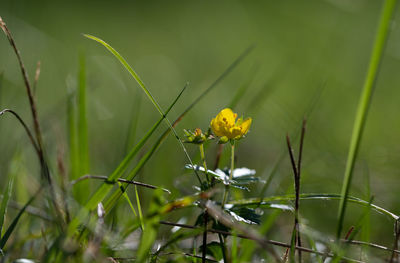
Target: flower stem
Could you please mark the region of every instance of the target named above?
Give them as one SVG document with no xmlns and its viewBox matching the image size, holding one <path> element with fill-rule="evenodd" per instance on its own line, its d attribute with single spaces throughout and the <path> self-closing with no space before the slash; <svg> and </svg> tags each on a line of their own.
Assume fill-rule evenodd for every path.
<svg viewBox="0 0 400 263">
<path fill-rule="evenodd" d="M 232 180 L 233 176 L 234 167 L 235 149 L 235 141 L 233 141 L 233 143 L 231 145 L 231 164 L 230 171 L 229 180 Z M 223 196 L 223 200 L 221 206 L 223 210 L 225 204 L 226 203 L 229 191 L 229 182 L 225 187 L 224 195 Z"/>
<path fill-rule="evenodd" d="M 206 163 L 205 157 L 205 153 L 203 144 L 202 142 L 199 146 L 200 151 L 201 159 L 202 160 L 205 171 L 206 176 L 208 184 L 209 183 L 210 183 L 209 177 L 208 174 L 208 169 Z"/>
</svg>

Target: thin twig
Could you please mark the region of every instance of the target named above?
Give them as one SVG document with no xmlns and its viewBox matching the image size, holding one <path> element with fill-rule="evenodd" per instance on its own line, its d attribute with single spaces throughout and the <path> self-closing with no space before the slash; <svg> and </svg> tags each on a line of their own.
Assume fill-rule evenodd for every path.
<svg viewBox="0 0 400 263">
<path fill-rule="evenodd" d="M 9 109 L 5 109 L 1 111 L 0 112 L 0 116 L 7 112 L 10 113 L 16 117 L 20 123 L 24 128 L 32 144 L 35 149 L 35 150 L 39 155 L 39 149 L 32 134 L 29 129 L 25 122 L 22 119 L 15 111 Z"/>
<path fill-rule="evenodd" d="M 298 246 L 302 246 L 299 221 L 298 222 L 299 216 L 299 210 L 300 192 L 301 172 L 302 156 L 303 150 L 304 140 L 306 129 L 306 119 L 304 118 L 303 120 L 301 134 L 299 152 L 297 170 L 297 175 L 296 204 L 296 221 L 297 241 Z M 302 261 L 302 257 L 300 249 L 298 252 L 299 258 L 299 262 L 301 263 Z"/>
<path fill-rule="evenodd" d="M 204 211 L 204 217 L 203 215 L 204 221 L 204 230 L 203 234 L 202 251 L 202 263 L 205 263 L 206 261 L 207 242 L 207 232 L 208 218 L 208 214 L 206 208 Z"/>
<path fill-rule="evenodd" d="M 37 151 L 40 163 L 42 177 L 48 182 L 51 197 L 54 208 L 58 217 L 62 220 L 61 210 L 58 205 L 56 199 L 56 194 L 52 182 L 49 169 L 45 158 L 41 131 L 38 118 L 37 109 L 28 75 L 24 65 L 19 51 L 11 34 L 11 33 L 2 18 L 0 16 L 0 26 L 3 31 L 6 35 L 8 40 L 14 51 L 17 57 L 22 74 L 28 97 L 32 116 L 33 121 L 37 147 L 38 151 Z"/>
<path fill-rule="evenodd" d="M 172 192 L 167 189 L 144 183 L 136 181 L 123 179 L 124 178 L 117 178 L 116 181 L 110 181 L 107 176 L 93 175 L 85 175 L 75 180 L 70 182 L 70 185 L 73 185 L 81 181 L 88 179 L 95 179 L 104 180 L 106 183 L 115 184 L 117 180 L 119 182 L 131 184 L 144 187 L 146 188 L 155 189 L 160 189 L 169 194 Z"/>
<path fill-rule="evenodd" d="M 163 253 L 159 254 L 162 256 L 175 255 L 182 255 L 195 258 L 201 259 L 203 257 L 195 255 L 194 254 L 186 253 L 166 252 L 168 253 Z M 114 260 L 111 262 L 124 261 L 136 261 L 136 258 L 134 257 L 110 257 L 107 259 Z M 206 258 L 206 261 L 211 262 L 219 262 L 215 260 L 213 260 L 215 259 Z"/>
<path fill-rule="evenodd" d="M 22 60 L 20 53 L 16 46 L 15 42 L 10 32 L 2 18 L 0 16 L 0 26 L 6 35 L 17 57 L 22 74 L 26 89 L 30 105 L 32 117 L 33 119 L 36 138 L 41 155 L 43 155 L 42 148 L 42 141 L 41 136 L 40 127 L 37 115 L 37 111 L 36 106 L 33 95 L 27 72 L 23 63 Z"/>
<path fill-rule="evenodd" d="M 42 62 L 38 61 L 35 73 L 35 76 L 33 84 L 33 94 L 36 94 L 38 80 L 39 80 L 41 69 L 41 63 Z"/>
<path fill-rule="evenodd" d="M 391 249 L 378 245 L 372 243 L 368 243 L 360 241 L 349 241 L 343 240 L 343 241 L 351 244 L 371 246 L 372 247 L 389 251 L 393 251 Z M 304 247 L 296 246 L 295 249 L 300 250 L 304 252 L 309 253 L 320 255 L 327 255 L 328 257 L 332 257 L 336 256 L 332 253 L 327 253 L 321 252 Z M 262 246 L 268 245 L 272 245 L 281 247 L 290 248 L 291 246 L 290 244 L 278 241 L 272 240 L 263 240 Z M 175 226 L 190 229 L 200 229 L 199 227 L 185 224 L 182 224 L 165 221 L 160 221 L 159 223 L 164 225 Z M 233 235 L 231 232 L 214 229 L 208 229 L 209 232 L 223 235 L 227 235 L 229 236 Z M 250 240 L 257 241 L 253 236 L 246 234 L 236 234 L 237 237 Z M 343 257 L 342 259 L 351 262 L 362 263 L 363 261 Z M 396 253 L 400 253 L 400 251 L 395 251 Z"/>
<path fill-rule="evenodd" d="M 287 145 L 289 153 L 293 171 L 294 176 L 295 194 L 295 217 L 293 230 L 294 232 L 294 238 L 292 235 L 292 241 L 294 245 L 296 244 L 300 246 L 301 246 L 299 224 L 298 217 L 299 219 L 299 202 L 300 196 L 299 192 L 300 190 L 299 169 L 296 165 L 295 159 L 294 158 L 293 149 L 291 145 L 290 139 L 288 133 L 286 136 Z M 294 257 L 294 252 L 296 251 L 291 251 L 290 256 L 291 254 L 291 260 L 293 260 L 292 257 Z M 303 139 L 304 137 L 304 124 L 303 122 L 302 137 Z M 299 251 L 299 262 L 301 262 L 301 254 Z M 302 142 L 300 145 L 301 149 L 302 147 Z"/>
<path fill-rule="evenodd" d="M 390 263 L 394 262 L 395 257 L 395 253 L 394 251 L 398 249 L 398 244 L 400 236 L 400 231 L 399 222 L 400 221 L 396 220 L 394 225 L 395 241 L 394 239 L 393 249 L 390 260 Z"/>
<path fill-rule="evenodd" d="M 25 211 L 27 213 L 45 220 L 51 222 L 55 221 L 50 217 L 47 215 L 49 214 L 44 211 L 43 211 L 38 208 L 32 206 L 28 206 Z M 10 207 L 15 209 L 20 210 L 23 208 L 23 205 L 15 201 L 11 200 L 10 199 L 9 204 Z"/>
</svg>

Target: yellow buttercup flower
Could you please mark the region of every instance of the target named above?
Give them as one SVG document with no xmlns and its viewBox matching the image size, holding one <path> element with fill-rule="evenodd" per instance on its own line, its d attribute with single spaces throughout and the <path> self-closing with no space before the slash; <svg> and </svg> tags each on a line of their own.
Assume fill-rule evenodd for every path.
<svg viewBox="0 0 400 263">
<path fill-rule="evenodd" d="M 233 112 L 230 108 L 224 108 L 211 122 L 211 128 L 216 136 L 221 137 L 226 137 L 229 139 L 239 139 L 245 135 L 248 131 L 252 122 L 252 118 L 248 118 L 244 120 L 240 117 L 236 122 L 237 114 Z"/>
</svg>

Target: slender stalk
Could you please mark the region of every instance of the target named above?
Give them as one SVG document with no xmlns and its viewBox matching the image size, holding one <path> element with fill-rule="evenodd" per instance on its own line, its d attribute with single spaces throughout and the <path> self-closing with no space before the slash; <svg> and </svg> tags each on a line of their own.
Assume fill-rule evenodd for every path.
<svg viewBox="0 0 400 263">
<path fill-rule="evenodd" d="M 226 246 L 224 240 L 223 234 L 222 233 L 218 233 L 218 236 L 221 249 L 223 257 L 223 262 L 225 263 L 229 262 L 228 261 L 226 253 Z M 216 233 L 218 232 L 213 232 Z"/>
<path fill-rule="evenodd" d="M 290 255 L 289 253 L 290 262 L 294 263 L 295 261 L 295 249 L 296 243 L 300 240 L 299 233 L 299 223 L 298 219 L 299 215 L 299 191 L 300 186 L 299 183 L 299 170 L 296 164 L 294 157 L 293 148 L 292 148 L 289 136 L 287 135 L 286 137 L 287 145 L 291 162 L 292 167 L 294 176 L 295 192 L 295 217 L 293 230 L 291 244 Z M 299 254 L 299 262 L 301 262 L 301 254 Z M 301 144 L 300 149 L 302 146 Z"/>
<path fill-rule="evenodd" d="M 199 144 L 199 145 L 201 160 L 203 163 L 203 167 L 204 167 L 207 180 L 208 183 L 210 183 L 210 179 L 209 179 L 207 166 L 205 158 L 205 154 L 204 147 L 203 143 Z"/>
<path fill-rule="evenodd" d="M 49 190 L 54 208 L 59 219 L 62 220 L 63 217 L 57 202 L 55 190 L 53 186 L 52 180 L 50 174 L 49 168 L 45 156 L 42 135 L 40 127 L 39 120 L 37 112 L 37 108 L 34 97 L 32 88 L 29 79 L 28 74 L 26 70 L 19 51 L 13 38 L 11 33 L 2 18 L 0 16 L 0 27 L 5 34 L 16 55 L 21 71 L 28 96 L 33 123 L 36 140 L 37 149 L 37 153 L 39 158 L 41 170 L 41 174 L 42 178 L 46 180 L 49 186 Z"/>
<path fill-rule="evenodd" d="M 232 180 L 233 178 L 234 165 L 235 151 L 235 141 L 233 141 L 231 148 L 231 161 L 230 174 L 229 179 Z"/>
<path fill-rule="evenodd" d="M 394 262 L 396 256 L 398 259 L 398 254 L 397 256 L 395 252 L 398 248 L 398 242 L 400 237 L 400 233 L 399 222 L 400 221 L 396 220 L 394 225 L 394 229 L 395 237 L 393 247 L 392 253 L 390 259 L 390 263 Z"/>
<path fill-rule="evenodd" d="M 17 113 L 12 110 L 8 109 L 3 109 L 5 110 L 0 111 L 0 116 L 7 112 L 10 113 L 16 117 L 20 123 L 24 128 L 34 148 L 38 155 L 39 153 L 39 149 L 33 136 L 25 122 L 22 119 Z"/>
<path fill-rule="evenodd" d="M 341 197 L 338 214 L 338 224 L 336 236 L 338 241 L 340 239 L 346 210 L 347 201 L 351 184 L 354 167 L 358 152 L 361 139 L 365 124 L 368 111 L 372 97 L 377 75 L 381 61 L 389 30 L 390 21 L 394 12 L 397 0 L 386 0 L 381 14 L 381 18 L 373 49 L 367 74 L 360 99 L 353 128 L 344 177 L 344 182 L 342 186 Z"/>
<path fill-rule="evenodd" d="M 235 141 L 233 141 L 231 145 L 231 164 L 230 171 L 229 180 L 232 180 L 233 176 L 234 165 L 235 151 Z M 229 182 L 225 187 L 222 203 L 221 206 L 223 210 L 225 204 L 226 203 L 229 192 Z"/>
<path fill-rule="evenodd" d="M 360 246 L 366 246 L 371 247 L 376 249 L 394 253 L 400 255 L 400 251 L 396 250 L 373 243 L 364 242 L 364 241 L 353 240 L 349 240 L 341 239 L 340 242 L 347 244 L 355 245 Z M 183 224 L 176 223 L 167 221 L 160 221 L 159 223 L 163 225 L 175 226 L 183 228 L 192 229 L 198 229 L 199 227 L 191 225 Z M 296 246 L 296 250 L 302 250 L 303 252 L 314 253 L 318 255 L 322 255 L 330 257 L 335 256 L 332 254 L 328 254 L 307 248 L 298 246 Z M 266 240 L 266 243 L 273 245 L 290 248 L 290 244 L 284 243 L 279 241 L 271 240 Z M 230 236 L 233 235 L 233 233 L 226 231 L 214 229 L 210 228 L 208 231 L 213 233 Z M 244 234 L 235 234 L 238 237 L 244 239 L 255 240 L 252 236 Z"/>
<path fill-rule="evenodd" d="M 148 184 L 136 181 L 124 179 L 125 178 L 116 178 L 115 181 L 109 180 L 107 176 L 91 175 L 85 175 L 75 180 L 70 182 L 71 185 L 73 185 L 81 181 L 88 179 L 96 179 L 103 180 L 107 183 L 114 184 L 117 182 L 125 183 L 140 186 L 151 189 L 160 189 L 169 194 L 172 192 L 167 189 Z"/>
<path fill-rule="evenodd" d="M 208 214 L 206 209 L 204 212 L 204 230 L 203 235 L 202 252 L 202 263 L 205 263 L 206 261 L 207 242 L 207 232 L 208 218 Z"/>
<path fill-rule="evenodd" d="M 38 60 L 37 64 L 33 85 L 33 94 L 35 95 L 36 93 L 38 80 L 39 80 L 41 69 L 41 62 L 39 61 Z"/>
</svg>

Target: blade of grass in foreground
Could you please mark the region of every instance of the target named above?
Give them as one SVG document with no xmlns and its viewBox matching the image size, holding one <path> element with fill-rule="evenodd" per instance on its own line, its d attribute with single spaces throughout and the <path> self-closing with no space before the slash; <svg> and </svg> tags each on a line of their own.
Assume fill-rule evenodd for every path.
<svg viewBox="0 0 400 263">
<path fill-rule="evenodd" d="M 88 134 L 87 122 L 86 109 L 86 92 L 87 94 L 85 57 L 82 53 L 79 58 L 79 73 L 78 77 L 77 110 L 77 131 L 78 161 L 78 177 L 82 176 L 89 173 L 89 157 Z M 89 181 L 85 181 L 76 187 L 76 196 L 81 204 L 85 202 L 88 199 L 90 191 L 90 186 Z"/>
<path fill-rule="evenodd" d="M 10 197 L 12 193 L 13 184 L 14 180 L 14 176 L 12 175 L 4 191 L 3 196 L 3 197 L 0 209 L 0 238 L 2 235 L 4 222 L 7 211 L 8 203 Z"/>
<path fill-rule="evenodd" d="M 10 225 L 0 240 L 0 248 L 2 251 L 12 233 L 14 230 L 19 220 L 27 208 L 34 200 L 39 194 L 41 192 L 42 188 L 40 188 L 28 201 L 19 212 Z"/>
<path fill-rule="evenodd" d="M 98 203 L 102 201 L 113 187 L 113 184 L 108 183 L 104 182 L 92 196 L 83 208 L 79 211 L 77 216 L 72 220 L 68 228 L 68 234 L 70 237 L 81 222 L 82 222 L 90 211 L 96 208 Z M 123 160 L 110 176 L 108 177 L 107 181 L 110 182 L 116 181 L 126 170 L 132 160 L 150 137 L 161 123 L 164 118 L 160 118 L 146 134 L 135 146 Z M 167 110 L 166 115 L 171 110 L 183 93 L 187 86 L 186 84 L 182 90 Z"/>
<path fill-rule="evenodd" d="M 179 137 L 177 133 L 171 123 L 158 103 L 152 95 L 141 79 L 133 69 L 123 57 L 112 47 L 107 43 L 100 39 L 92 35 L 84 34 L 84 36 L 97 42 L 101 44 L 109 50 L 121 63 L 127 70 L 136 81 L 145 93 L 149 99 L 163 118 L 167 124 L 174 134 L 174 135 L 177 140 L 190 164 L 194 165 L 182 141 Z M 201 184 L 201 180 L 199 176 L 195 170 L 195 174 L 200 184 Z"/>
<path fill-rule="evenodd" d="M 86 107 L 86 95 L 87 91 L 86 78 L 86 66 L 85 59 L 84 55 L 80 55 L 79 62 L 79 73 L 78 94 L 78 98 L 77 96 L 78 102 L 77 104 L 78 108 L 78 138 L 79 156 L 80 176 L 81 176 L 89 172 L 89 161 L 88 138 L 87 124 Z"/>
<path fill-rule="evenodd" d="M 397 0 L 386 0 L 381 15 L 381 19 L 374 45 L 368 71 L 363 88 L 359 103 L 353 128 L 347 160 L 344 178 L 344 182 L 342 186 L 341 197 L 338 214 L 338 223 L 336 237 L 338 241 L 341 236 L 346 209 L 346 204 L 348 200 L 349 192 L 351 184 L 354 166 L 357 156 L 361 139 L 365 124 L 368 111 L 373 93 L 373 88 L 375 84 L 377 75 L 381 61 L 389 30 L 390 21 L 396 5 Z"/>
</svg>

